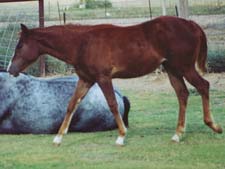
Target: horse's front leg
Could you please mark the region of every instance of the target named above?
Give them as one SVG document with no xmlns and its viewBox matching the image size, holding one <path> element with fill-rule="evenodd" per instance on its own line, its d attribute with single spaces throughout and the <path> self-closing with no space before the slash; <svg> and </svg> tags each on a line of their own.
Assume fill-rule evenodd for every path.
<svg viewBox="0 0 225 169">
<path fill-rule="evenodd" d="M 117 124 L 119 131 L 119 135 L 116 141 L 116 144 L 122 146 L 124 145 L 124 141 L 127 130 L 121 117 L 121 115 L 118 110 L 118 106 L 115 95 L 114 90 L 112 85 L 112 81 L 110 77 L 106 76 L 100 76 L 97 81 L 106 99 L 110 109 L 113 114 Z"/>
<path fill-rule="evenodd" d="M 59 130 L 57 135 L 55 137 L 53 141 L 53 144 L 56 145 L 60 145 L 62 141 L 63 135 L 67 133 L 71 120 L 80 102 L 87 93 L 90 88 L 90 87 L 94 84 L 89 82 L 82 80 L 84 79 L 79 79 L 77 86 L 73 95 L 71 99 L 67 108 L 67 112 L 65 116 L 64 120 Z"/>
</svg>

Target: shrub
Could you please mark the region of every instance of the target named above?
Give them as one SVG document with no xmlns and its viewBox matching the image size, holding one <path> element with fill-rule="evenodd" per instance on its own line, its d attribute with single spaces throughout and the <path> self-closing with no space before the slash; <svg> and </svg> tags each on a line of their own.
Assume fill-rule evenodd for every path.
<svg viewBox="0 0 225 169">
<path fill-rule="evenodd" d="M 28 67 L 25 72 L 28 74 L 30 74 L 34 76 L 40 76 L 39 64 L 39 60 L 37 61 Z"/>
<path fill-rule="evenodd" d="M 57 59 L 50 56 L 47 56 L 46 54 L 45 59 L 45 68 L 46 74 L 51 74 L 49 75 L 56 74 L 60 73 L 65 74 L 66 72 L 67 65 L 63 62 Z M 40 65 L 39 58 L 35 63 L 29 66 L 25 72 L 28 74 L 30 74 L 34 76 L 40 76 Z"/>
<path fill-rule="evenodd" d="M 65 74 L 67 70 L 67 64 L 55 58 L 50 56 L 46 56 L 45 61 L 46 59 L 46 74 L 55 74 L 60 73 Z"/>
<path fill-rule="evenodd" d="M 190 15 L 211 15 L 220 14 L 224 14 L 225 10 L 225 5 L 218 6 L 214 5 L 194 5 L 196 6 L 191 6 L 190 9 Z"/>
<path fill-rule="evenodd" d="M 106 0 L 105 1 L 103 0 L 86 0 L 86 8 L 88 9 L 103 8 L 111 8 L 112 7 L 112 3 L 110 1 Z"/>
<path fill-rule="evenodd" d="M 225 72 L 225 50 L 221 50 L 223 49 L 219 50 L 209 50 L 208 55 L 208 63 L 209 71 L 212 72 Z"/>
</svg>

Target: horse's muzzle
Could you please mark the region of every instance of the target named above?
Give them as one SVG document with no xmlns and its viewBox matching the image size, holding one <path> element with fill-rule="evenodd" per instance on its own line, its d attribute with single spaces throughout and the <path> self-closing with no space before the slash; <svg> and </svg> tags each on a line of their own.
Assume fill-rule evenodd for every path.
<svg viewBox="0 0 225 169">
<path fill-rule="evenodd" d="M 14 65 L 10 62 L 7 69 L 7 72 L 9 72 L 9 74 L 14 75 L 12 76 L 16 77 L 20 74 L 19 73 L 17 66 Z"/>
</svg>

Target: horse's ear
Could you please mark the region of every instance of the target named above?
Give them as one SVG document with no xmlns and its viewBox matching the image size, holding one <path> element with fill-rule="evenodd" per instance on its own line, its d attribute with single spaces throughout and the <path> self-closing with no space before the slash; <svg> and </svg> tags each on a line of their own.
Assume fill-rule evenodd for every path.
<svg viewBox="0 0 225 169">
<path fill-rule="evenodd" d="M 30 29 L 26 28 L 28 27 L 23 24 L 21 24 L 21 27 L 22 33 L 27 34 L 28 34 L 29 30 Z"/>
</svg>

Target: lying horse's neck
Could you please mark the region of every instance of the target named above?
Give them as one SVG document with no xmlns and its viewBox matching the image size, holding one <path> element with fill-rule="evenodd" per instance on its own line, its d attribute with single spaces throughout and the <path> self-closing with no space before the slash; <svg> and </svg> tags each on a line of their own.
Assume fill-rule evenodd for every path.
<svg viewBox="0 0 225 169">
<path fill-rule="evenodd" d="M 81 44 L 80 36 L 78 32 L 68 29 L 64 26 L 52 26 L 52 27 L 33 29 L 32 33 L 34 38 L 38 41 L 39 46 L 40 54 L 48 54 L 53 56 L 57 58 L 70 64 L 76 65 L 77 56 L 78 50 Z M 71 47 L 71 42 L 73 43 L 72 48 Z"/>
</svg>

